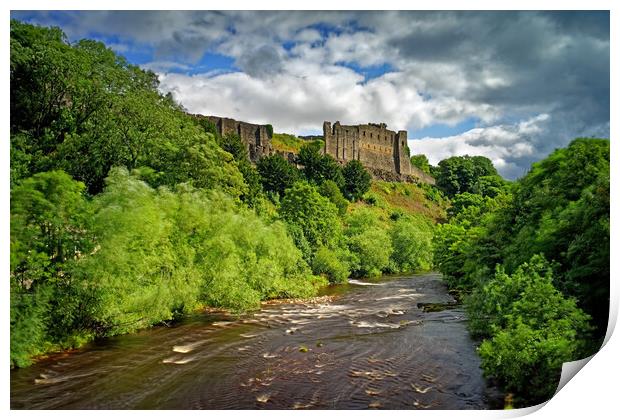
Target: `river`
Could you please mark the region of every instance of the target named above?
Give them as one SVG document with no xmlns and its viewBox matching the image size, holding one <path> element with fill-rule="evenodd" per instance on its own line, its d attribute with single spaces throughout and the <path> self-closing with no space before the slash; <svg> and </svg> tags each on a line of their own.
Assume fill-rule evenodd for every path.
<svg viewBox="0 0 620 420">
<path fill-rule="evenodd" d="M 424 303 L 454 303 L 437 274 L 357 281 L 325 289 L 324 297 L 311 302 L 266 304 L 261 310 L 239 317 L 222 314 L 198 314 L 170 327 L 156 327 L 133 334 L 100 340 L 77 351 L 53 355 L 29 367 L 11 371 L 10 408 L 15 409 L 354 409 L 372 408 L 395 409 L 476 409 L 497 408 L 500 404 L 497 391 L 485 383 L 473 342 L 466 331 L 466 313 L 457 305 L 447 305 L 444 310 L 426 311 Z"/>
</svg>

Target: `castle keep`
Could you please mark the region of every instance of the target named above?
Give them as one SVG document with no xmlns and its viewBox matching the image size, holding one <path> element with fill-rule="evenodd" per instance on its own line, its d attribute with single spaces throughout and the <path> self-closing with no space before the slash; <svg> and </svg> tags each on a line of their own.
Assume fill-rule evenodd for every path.
<svg viewBox="0 0 620 420">
<path fill-rule="evenodd" d="M 352 126 L 342 125 L 338 121 L 333 125 L 329 122 L 324 122 L 323 127 L 325 145 L 324 152 L 332 156 L 339 161 L 343 163 L 350 160 L 358 160 L 376 176 L 383 177 L 391 173 L 395 179 L 406 179 L 412 172 L 407 146 L 407 131 L 396 132 L 387 129 L 385 123 L 377 124 L 372 123 Z"/>
<path fill-rule="evenodd" d="M 273 151 L 271 144 L 271 136 L 267 129 L 267 125 L 260 125 L 234 120 L 235 119 L 213 116 L 196 116 L 199 118 L 204 118 L 214 124 L 220 136 L 224 136 L 231 133 L 238 135 L 240 139 L 247 147 L 250 160 L 255 162 L 262 157 L 271 155 Z"/>
</svg>

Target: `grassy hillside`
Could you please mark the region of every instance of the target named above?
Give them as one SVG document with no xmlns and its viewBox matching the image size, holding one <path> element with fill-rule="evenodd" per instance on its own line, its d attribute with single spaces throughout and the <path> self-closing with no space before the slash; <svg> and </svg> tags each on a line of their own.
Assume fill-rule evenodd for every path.
<svg viewBox="0 0 620 420">
<path fill-rule="evenodd" d="M 434 222 L 446 221 L 446 209 L 449 204 L 448 199 L 434 187 L 427 185 L 420 185 L 404 183 L 379 181 L 373 181 L 370 191 L 364 196 L 364 200 L 354 203 L 350 205 L 351 210 L 366 207 L 371 209 L 375 212 L 384 220 L 397 218 L 399 214 L 404 214 L 414 216 L 422 216 Z"/>
<path fill-rule="evenodd" d="M 322 146 L 323 144 L 322 140 L 317 140 L 309 141 L 301 139 L 292 134 L 280 133 L 274 133 L 272 139 L 272 144 L 273 148 L 280 151 L 298 153 L 300 148 L 305 144 L 319 142 Z"/>
</svg>

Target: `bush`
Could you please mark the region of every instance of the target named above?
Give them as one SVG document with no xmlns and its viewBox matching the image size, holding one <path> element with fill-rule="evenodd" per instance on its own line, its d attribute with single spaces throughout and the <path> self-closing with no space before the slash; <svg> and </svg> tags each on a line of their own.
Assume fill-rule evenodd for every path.
<svg viewBox="0 0 620 420">
<path fill-rule="evenodd" d="M 316 185 L 320 185 L 328 180 L 334 182 L 339 188 L 343 188 L 345 183 L 342 168 L 332 156 L 328 155 L 324 155 L 320 153 L 320 144 L 316 143 L 311 143 L 301 146 L 296 162 L 303 166 L 303 170 L 306 180 Z"/>
<path fill-rule="evenodd" d="M 347 262 L 343 258 L 342 252 L 334 251 L 324 247 L 319 248 L 314 256 L 312 263 L 312 269 L 314 274 L 319 275 L 325 275 L 330 282 L 331 283 L 342 283 L 347 281 L 350 273 Z"/>
<path fill-rule="evenodd" d="M 341 217 L 345 215 L 348 207 L 349 203 L 343 195 L 338 186 L 334 181 L 330 180 L 325 180 L 320 186 L 318 190 L 320 194 L 329 199 L 338 209 L 338 213 Z"/>
<path fill-rule="evenodd" d="M 565 298 L 553 285 L 553 275 L 551 267 L 541 256 L 533 256 L 529 263 L 522 264 L 512 275 L 508 275 L 499 266 L 494 278 L 480 288 L 468 301 L 468 311 L 472 321 L 470 325 L 474 333 L 491 336 L 480 345 L 480 354 L 485 374 L 498 380 L 508 392 L 514 393 L 528 403 L 540 403 L 551 397 L 556 389 L 561 371 L 562 363 L 586 357 L 590 349 L 587 338 L 592 330 L 588 323 L 590 317 L 577 307 L 575 300 Z"/>
<path fill-rule="evenodd" d="M 257 169 L 261 177 L 261 182 L 265 191 L 275 193 L 280 196 L 284 195 L 285 190 L 292 187 L 294 183 L 300 179 L 300 174 L 298 169 L 292 165 L 280 155 L 273 155 L 261 158 L 257 163 Z"/>
<path fill-rule="evenodd" d="M 280 215 L 284 221 L 291 225 L 299 227 L 313 252 L 317 250 L 320 246 L 325 246 L 329 247 L 335 245 L 340 235 L 341 230 L 340 221 L 337 215 L 338 212 L 336 206 L 328 199 L 319 194 L 316 188 L 305 182 L 298 182 L 289 189 L 286 192 L 280 206 Z"/>
<path fill-rule="evenodd" d="M 393 250 L 391 258 L 397 271 L 402 272 L 411 272 L 419 270 L 430 270 L 432 263 L 432 240 L 433 236 L 432 229 L 427 223 L 410 217 L 401 217 L 391 226 L 390 234 Z"/>
<path fill-rule="evenodd" d="M 390 256 L 392 252 L 392 247 L 390 237 L 385 229 L 380 223 L 376 215 L 370 211 L 365 209 L 356 211 L 347 217 L 347 227 L 345 231 L 347 245 L 350 252 L 349 260 L 351 270 L 355 276 L 368 277 L 380 276 L 384 270 L 387 270 L 390 264 Z"/>
</svg>

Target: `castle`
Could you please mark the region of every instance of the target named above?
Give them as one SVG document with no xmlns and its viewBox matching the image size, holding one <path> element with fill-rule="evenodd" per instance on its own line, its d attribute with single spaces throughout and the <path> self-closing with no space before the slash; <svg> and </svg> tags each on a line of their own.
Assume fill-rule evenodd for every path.
<svg viewBox="0 0 620 420">
<path fill-rule="evenodd" d="M 248 153 L 250 160 L 254 162 L 258 161 L 261 157 L 270 155 L 274 153 L 271 143 L 272 133 L 268 130 L 267 125 L 263 125 L 253 124 L 223 117 L 195 115 L 196 118 L 204 118 L 214 124 L 220 136 L 224 136 L 231 133 L 238 135 L 241 140 L 248 148 Z"/>
<path fill-rule="evenodd" d="M 324 138 L 325 144 L 324 153 L 332 156 L 337 160 L 342 163 L 352 160 L 359 160 L 369 171 L 376 178 L 392 181 L 408 181 L 413 182 L 420 181 L 431 184 L 436 183 L 432 177 L 415 167 L 411 165 L 407 141 L 407 132 L 403 130 L 397 132 L 388 130 L 385 123 L 376 124 L 372 123 L 357 125 L 341 125 L 338 121 L 333 125 L 326 121 L 323 125 Z"/>
<path fill-rule="evenodd" d="M 434 179 L 417 168 L 411 166 L 407 144 L 407 132 L 403 130 L 397 132 L 388 130 L 385 123 L 376 124 L 372 123 L 359 125 L 341 125 L 339 121 L 333 124 L 327 121 L 323 123 L 324 154 L 330 155 L 343 164 L 351 160 L 359 160 L 375 178 L 391 181 L 404 181 L 415 182 L 420 181 L 434 185 Z M 219 135 L 224 136 L 231 133 L 236 134 L 247 147 L 250 160 L 254 162 L 258 161 L 261 157 L 276 154 L 280 154 L 291 162 L 295 161 L 295 154 L 278 151 L 274 149 L 271 144 L 272 134 L 267 125 L 258 125 L 223 117 L 212 116 L 194 115 L 197 119 L 206 119 L 214 125 Z M 313 140 L 319 136 L 310 136 Z"/>
<path fill-rule="evenodd" d="M 411 174 L 411 166 L 407 146 L 407 131 L 395 132 L 387 129 L 386 124 L 367 124 L 351 126 L 347 125 L 341 125 L 339 121 L 333 124 L 326 121 L 323 125 L 324 139 L 325 143 L 324 152 L 342 163 L 350 160 L 358 160 L 378 176 L 382 173 L 391 173 L 398 176 Z"/>
</svg>

